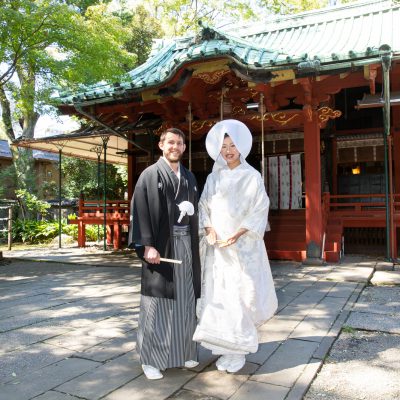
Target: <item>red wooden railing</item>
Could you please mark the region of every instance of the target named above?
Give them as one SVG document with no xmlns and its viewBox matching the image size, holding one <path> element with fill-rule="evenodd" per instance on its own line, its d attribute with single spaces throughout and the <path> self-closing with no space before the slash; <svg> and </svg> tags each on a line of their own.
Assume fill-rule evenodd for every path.
<svg viewBox="0 0 400 400">
<path fill-rule="evenodd" d="M 323 203 L 324 221 L 333 220 L 337 220 L 341 222 L 343 228 L 347 227 L 352 228 L 385 228 L 388 222 L 390 238 L 390 244 L 392 257 L 397 257 L 397 228 L 400 227 L 400 194 L 392 194 L 389 198 L 389 220 L 387 222 L 385 194 L 374 194 L 338 195 L 332 195 L 328 193 L 324 193 L 323 198 Z"/>
<path fill-rule="evenodd" d="M 358 217 L 369 217 L 375 215 L 380 215 L 386 212 L 385 194 L 368 194 L 346 195 L 332 195 L 328 193 L 323 194 L 324 213 L 331 215 L 357 218 Z M 393 194 L 389 203 L 393 205 L 394 216 L 400 217 L 400 194 Z"/>
<path fill-rule="evenodd" d="M 104 201 L 100 200 L 84 200 L 82 197 L 79 201 L 78 216 L 76 219 L 69 220 L 69 223 L 78 224 L 78 247 L 85 247 L 86 240 L 85 225 L 91 224 L 98 225 L 104 225 L 104 209 L 106 210 L 107 240 L 110 245 L 111 241 L 115 250 L 121 248 L 122 226 L 128 226 L 130 217 L 129 202 L 124 200 L 106 200 L 104 207 Z"/>
</svg>

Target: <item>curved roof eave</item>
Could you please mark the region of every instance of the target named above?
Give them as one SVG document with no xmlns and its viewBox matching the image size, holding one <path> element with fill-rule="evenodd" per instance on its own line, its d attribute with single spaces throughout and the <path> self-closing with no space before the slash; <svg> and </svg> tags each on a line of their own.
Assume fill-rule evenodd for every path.
<svg viewBox="0 0 400 400">
<path fill-rule="evenodd" d="M 84 105 L 127 100 L 137 96 L 137 100 L 141 101 L 140 93 L 148 89 L 161 88 L 171 84 L 177 73 L 195 63 L 220 58 L 229 58 L 232 62 L 232 66 L 252 72 L 254 77 L 269 77 L 276 71 L 292 69 L 300 76 L 307 74 L 326 74 L 350 70 L 357 66 L 380 62 L 379 47 L 385 43 L 392 47 L 395 59 L 400 56 L 400 24 L 394 23 L 400 16 L 400 6 L 384 4 L 380 7 L 373 5 L 370 0 L 365 3 L 328 10 L 316 11 L 312 13 L 312 20 L 305 15 L 294 16 L 282 22 L 290 26 L 277 31 L 267 26 L 261 36 L 250 32 L 246 34 L 239 30 L 233 34 L 216 29 L 203 26 L 199 36 L 164 40 L 156 45 L 149 59 L 142 65 L 128 73 L 121 81 L 114 84 L 100 84 L 85 88 L 78 93 L 62 95 L 58 98 L 59 106 L 72 106 L 76 104 Z M 335 25 L 320 24 L 316 23 L 319 17 L 327 19 L 330 15 L 335 16 Z M 288 24 L 292 19 L 298 22 L 304 20 L 296 28 Z"/>
<path fill-rule="evenodd" d="M 162 68 L 153 64 L 148 67 L 142 66 L 130 72 L 132 81 L 93 87 L 85 91 L 64 97 L 59 97 L 60 105 L 71 105 L 75 104 L 86 105 L 122 100 L 137 95 L 144 90 L 163 87 L 174 78 L 179 71 L 193 64 L 197 61 L 206 61 L 214 59 L 226 58 L 232 61 L 232 66 L 245 70 L 250 74 L 265 76 L 273 76 L 274 71 L 279 71 L 287 69 L 297 69 L 301 76 L 302 70 L 312 70 L 316 73 L 326 73 L 337 70 L 351 69 L 357 66 L 379 62 L 379 54 L 378 50 L 357 54 L 353 54 L 348 57 L 333 55 L 333 57 L 320 59 L 316 58 L 312 60 L 308 59 L 306 55 L 294 58 L 288 56 L 283 60 L 266 56 L 263 61 L 264 50 L 235 47 L 236 48 L 217 48 L 213 51 L 202 51 L 196 48 L 197 54 L 193 55 L 194 50 L 190 56 L 184 55 L 180 52 L 175 52 L 176 56 L 170 56 Z M 242 57 L 244 51 L 252 57 L 252 63 Z M 267 54 L 280 54 L 276 52 Z M 263 80 L 268 83 L 268 78 Z"/>
</svg>

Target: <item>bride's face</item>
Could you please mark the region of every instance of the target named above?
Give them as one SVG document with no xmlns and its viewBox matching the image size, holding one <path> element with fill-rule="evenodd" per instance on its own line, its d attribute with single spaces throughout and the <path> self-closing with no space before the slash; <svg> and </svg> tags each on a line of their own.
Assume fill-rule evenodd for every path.
<svg viewBox="0 0 400 400">
<path fill-rule="evenodd" d="M 229 168 L 232 169 L 239 165 L 241 163 L 240 160 L 240 154 L 238 150 L 232 140 L 229 136 L 228 136 L 224 138 L 220 154 L 227 163 Z"/>
</svg>

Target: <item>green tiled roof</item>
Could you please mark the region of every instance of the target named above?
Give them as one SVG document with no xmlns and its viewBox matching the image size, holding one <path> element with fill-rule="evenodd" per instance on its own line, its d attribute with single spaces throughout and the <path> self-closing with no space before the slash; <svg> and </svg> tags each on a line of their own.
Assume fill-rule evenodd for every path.
<svg viewBox="0 0 400 400">
<path fill-rule="evenodd" d="M 259 24 L 222 30 L 203 27 L 200 36 L 157 41 L 147 62 L 132 71 L 120 82 L 113 85 L 99 84 L 73 95 L 67 94 L 58 98 L 62 104 L 107 102 L 116 99 L 130 97 L 148 88 L 160 86 L 172 78 L 177 70 L 190 62 L 221 57 L 228 57 L 239 66 L 255 71 L 269 71 L 300 68 L 310 66 L 324 74 L 332 70 L 348 69 L 359 63 L 378 62 L 379 48 L 382 44 L 388 44 L 396 55 L 400 56 L 400 4 L 390 1 L 369 0 L 364 2 L 320 10 L 284 17 L 276 17 Z"/>
<path fill-rule="evenodd" d="M 395 51 L 400 52 L 400 2 L 386 1 L 366 1 L 348 4 L 344 6 L 308 12 L 288 17 L 274 18 L 262 25 L 254 26 L 247 26 L 233 31 L 244 39 L 264 48 L 276 48 L 283 49 L 295 59 L 301 54 L 306 55 L 310 59 L 317 58 L 323 63 L 331 63 L 341 60 L 351 60 L 373 55 L 382 44 L 387 44 Z M 277 62 L 284 61 L 282 57 L 278 57 Z"/>
</svg>

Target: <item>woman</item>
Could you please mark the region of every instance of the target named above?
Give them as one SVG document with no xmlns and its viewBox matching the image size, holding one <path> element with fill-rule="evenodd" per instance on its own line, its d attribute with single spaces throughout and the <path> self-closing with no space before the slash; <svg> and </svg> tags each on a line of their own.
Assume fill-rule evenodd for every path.
<svg viewBox="0 0 400 400">
<path fill-rule="evenodd" d="M 207 152 L 215 161 L 212 173 L 208 177 L 199 204 L 199 220 L 200 232 L 204 234 L 200 247 L 202 263 L 202 294 L 198 304 L 199 321 L 193 339 L 220 356 L 216 364 L 219 371 L 236 372 L 245 365 L 245 354 L 257 352 L 258 346 L 257 327 L 265 322 L 276 312 L 277 300 L 268 259 L 263 239 L 268 219 L 269 202 L 260 173 L 244 161 L 251 149 L 252 137 L 248 128 L 241 121 L 231 120 L 218 122 L 208 133 L 206 141 Z"/>
</svg>

